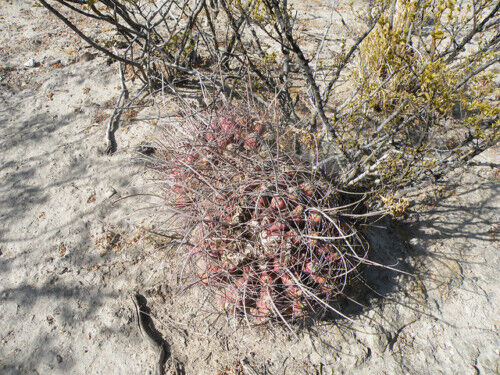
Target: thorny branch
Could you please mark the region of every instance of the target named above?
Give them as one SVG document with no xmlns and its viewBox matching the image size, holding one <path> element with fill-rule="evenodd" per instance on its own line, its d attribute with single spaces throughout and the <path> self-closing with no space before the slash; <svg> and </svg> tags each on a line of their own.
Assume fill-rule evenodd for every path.
<svg viewBox="0 0 500 375">
<path fill-rule="evenodd" d="M 394 191 L 425 179 L 431 180 L 495 143 L 498 138 L 497 131 L 498 111 L 485 90 L 489 87 L 482 75 L 498 65 L 499 31 L 499 3 L 492 0 L 477 0 L 469 10 L 467 1 L 457 4 L 453 2 L 388 0 L 357 11 L 353 22 L 332 3 L 324 31 L 316 29 L 318 46 L 310 53 L 310 41 L 300 38 L 300 18 L 287 0 L 208 1 L 204 0 L 123 1 L 119 0 L 40 0 L 41 4 L 89 44 L 120 64 L 122 89 L 126 79 L 139 79 L 151 95 L 169 87 L 174 91 L 186 83 L 199 85 L 206 103 L 212 102 L 249 99 L 255 105 L 269 106 L 276 101 L 280 109 L 279 132 L 293 135 L 292 142 L 300 144 L 296 149 L 314 159 L 315 168 L 350 185 L 369 187 L 375 191 L 387 189 Z M 112 40 L 83 31 L 66 14 L 89 18 L 97 25 L 107 24 L 117 32 Z M 125 105 L 119 101 L 107 129 L 108 144 L 120 111 Z M 332 28 L 334 15 L 339 17 L 342 31 Z M 455 119 L 456 106 L 461 107 L 462 119 Z M 207 100 L 207 92 L 216 93 L 214 98 Z M 316 120 L 323 126 L 318 132 Z M 466 48 L 476 42 L 477 48 Z"/>
</svg>

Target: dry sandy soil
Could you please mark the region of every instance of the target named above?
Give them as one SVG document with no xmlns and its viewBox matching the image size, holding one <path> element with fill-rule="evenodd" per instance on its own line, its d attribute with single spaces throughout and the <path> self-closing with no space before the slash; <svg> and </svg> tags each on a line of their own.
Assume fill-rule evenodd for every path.
<svg viewBox="0 0 500 375">
<path fill-rule="evenodd" d="M 149 190 L 143 164 L 135 160 L 134 148 L 154 133 L 152 122 L 159 109 L 168 115 L 176 110 L 161 103 L 137 114 L 129 112 L 117 133 L 118 150 L 113 156 L 104 155 L 106 117 L 120 90 L 116 64 L 108 65 L 106 58 L 90 50 L 44 9 L 33 7 L 31 0 L 1 1 L 0 7 L 0 374 L 134 374 L 153 373 L 155 355 L 139 332 L 130 295 L 137 290 L 147 297 L 157 327 L 171 346 L 172 356 L 190 374 L 499 374 L 499 259 L 498 241 L 499 187 L 498 149 L 489 150 L 475 158 L 465 169 L 453 172 L 443 184 L 419 193 L 419 205 L 413 207 L 405 223 L 385 221 L 372 230 L 371 239 L 376 259 L 414 272 L 413 278 L 381 270 L 368 271 L 367 278 L 374 291 L 357 296 L 366 308 L 347 307 L 352 323 L 340 320 L 312 324 L 298 331 L 297 338 L 279 327 L 268 331 L 249 331 L 213 314 L 195 288 L 180 296 L 172 296 L 168 254 L 139 229 L 145 217 L 143 200 L 118 198 Z M 166 373 L 175 373 L 172 359 L 168 361 Z M 310 6 L 321 10 L 322 2 L 316 1 Z"/>
</svg>

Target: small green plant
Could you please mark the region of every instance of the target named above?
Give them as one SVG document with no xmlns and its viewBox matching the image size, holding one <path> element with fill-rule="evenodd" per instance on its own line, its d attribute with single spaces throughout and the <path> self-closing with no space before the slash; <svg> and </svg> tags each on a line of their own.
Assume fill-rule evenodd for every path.
<svg viewBox="0 0 500 375">
<path fill-rule="evenodd" d="M 425 2 L 406 0 L 400 0 L 380 5 L 389 7 L 382 13 L 371 33 L 359 45 L 359 65 L 352 68 L 350 76 L 357 83 L 358 94 L 349 99 L 336 116 L 340 128 L 338 142 L 353 167 L 343 175 L 347 184 L 370 186 L 377 194 L 390 195 L 402 188 L 438 178 L 448 171 L 451 165 L 458 165 L 495 143 L 498 138 L 498 104 L 494 97 L 493 74 L 483 72 L 500 59 L 489 51 L 497 43 L 498 33 L 492 33 L 479 42 L 479 51 L 457 58 L 467 41 L 473 38 L 494 19 L 498 6 L 488 0 L 478 2 L 473 10 L 462 4 L 458 5 L 453 1 L 432 0 Z M 461 43 L 457 41 L 459 33 L 466 34 Z M 481 27 L 476 23 L 482 16 Z"/>
</svg>

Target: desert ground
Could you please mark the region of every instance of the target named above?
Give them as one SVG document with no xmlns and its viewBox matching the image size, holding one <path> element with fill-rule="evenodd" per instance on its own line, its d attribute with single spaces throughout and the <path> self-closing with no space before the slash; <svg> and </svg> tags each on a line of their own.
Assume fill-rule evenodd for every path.
<svg viewBox="0 0 500 375">
<path fill-rule="evenodd" d="M 132 295 L 138 292 L 146 297 L 156 325 L 172 351 L 166 365 L 166 373 L 205 374 L 496 374 L 500 373 L 499 306 L 499 199 L 498 147 L 476 156 L 467 166 L 451 173 L 440 184 L 416 193 L 416 199 L 405 220 L 382 220 L 370 232 L 373 251 L 381 262 L 413 271 L 411 277 L 385 270 L 370 271 L 366 276 L 375 291 L 358 297 L 366 307 L 350 311 L 351 321 L 320 322 L 297 330 L 296 336 L 279 326 L 271 330 L 248 330 L 213 314 L 195 289 L 178 296 L 169 285 L 174 282 L 167 251 L 141 229 L 149 224 L 148 202 L 135 195 L 154 189 L 135 149 L 155 135 L 157 118 L 167 121 L 177 110 L 166 98 L 125 114 L 116 135 L 118 150 L 112 155 L 104 154 L 107 117 L 121 89 L 117 64 L 89 48 L 51 14 L 27 0 L 1 1 L 0 5 L 0 374 L 153 374 L 157 355 L 139 331 Z M 94 32 L 90 23 L 82 26 Z"/>
</svg>

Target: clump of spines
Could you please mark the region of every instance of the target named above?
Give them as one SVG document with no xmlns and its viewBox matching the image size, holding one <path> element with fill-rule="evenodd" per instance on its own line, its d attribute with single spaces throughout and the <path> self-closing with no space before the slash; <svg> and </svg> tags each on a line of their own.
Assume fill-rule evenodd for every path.
<svg viewBox="0 0 500 375">
<path fill-rule="evenodd" d="M 214 115 L 202 117 L 195 121 L 183 123 L 182 135 L 165 131 L 166 139 L 161 143 L 157 168 L 163 185 L 168 192 L 167 205 L 174 212 L 183 216 L 187 226 L 195 228 L 191 246 L 186 246 L 185 255 L 191 260 L 197 277 L 215 297 L 220 310 L 228 310 L 257 322 L 275 318 L 290 321 L 303 317 L 310 313 L 329 309 L 329 302 L 340 295 L 367 255 L 365 243 L 355 229 L 356 223 L 349 215 L 358 206 L 347 193 L 337 191 L 334 183 L 312 169 L 309 164 L 283 152 L 275 147 L 270 123 L 247 114 L 221 109 Z"/>
</svg>

